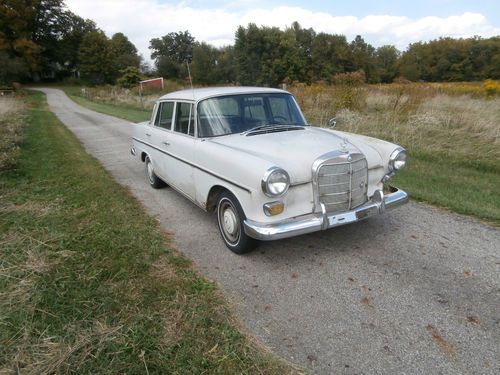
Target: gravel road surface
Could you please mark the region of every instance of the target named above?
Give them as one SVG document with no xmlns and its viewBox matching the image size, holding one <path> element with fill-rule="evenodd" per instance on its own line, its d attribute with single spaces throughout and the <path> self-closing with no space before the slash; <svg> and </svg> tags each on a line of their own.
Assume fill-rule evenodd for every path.
<svg viewBox="0 0 500 375">
<path fill-rule="evenodd" d="M 143 165 L 129 154 L 133 125 L 123 120 L 91 111 L 75 104 L 59 89 L 43 89 L 51 109 L 80 140 L 88 152 L 97 158 L 118 182 L 128 187 L 165 229 L 174 233 L 175 244 L 179 250 L 194 261 L 203 274 L 217 282 L 232 302 L 243 323 L 252 334 L 279 355 L 318 374 L 500 374 L 500 230 L 471 219 L 413 202 L 401 208 L 362 222 L 323 232 L 261 245 L 258 250 L 246 256 L 233 255 L 224 245 L 218 234 L 215 217 L 203 211 L 171 189 L 152 190 L 146 181 Z"/>
</svg>

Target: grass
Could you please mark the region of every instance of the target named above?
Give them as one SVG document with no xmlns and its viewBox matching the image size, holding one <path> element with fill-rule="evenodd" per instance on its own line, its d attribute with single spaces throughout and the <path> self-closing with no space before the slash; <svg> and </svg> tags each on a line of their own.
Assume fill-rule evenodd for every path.
<svg viewBox="0 0 500 375">
<path fill-rule="evenodd" d="M 8 97 L 0 97 L 0 171 L 7 170 L 15 167 L 20 151 L 19 146 L 23 138 L 23 125 L 22 110 L 25 102 L 20 98 Z"/>
<path fill-rule="evenodd" d="M 90 100 L 86 97 L 82 96 L 81 88 L 73 86 L 66 86 L 62 88 L 70 98 L 78 104 L 94 111 L 110 115 L 134 122 L 140 122 L 149 120 L 151 116 L 151 109 L 143 109 L 139 106 L 134 106 L 128 105 L 128 106 L 106 102 L 101 102 L 94 100 Z"/>
<path fill-rule="evenodd" d="M 16 167 L 0 174 L 0 355 L 0 373 L 76 373 L 80 374 L 101 373 L 198 374 L 209 373 L 232 374 L 282 374 L 296 371 L 272 356 L 240 332 L 228 306 L 213 283 L 203 278 L 192 268 L 191 263 L 170 248 L 168 238 L 160 229 L 157 222 L 144 213 L 139 204 L 126 190 L 115 182 L 95 159 L 86 154 L 77 140 L 48 110 L 41 92 L 27 96 L 28 109 L 25 114 L 24 140 Z"/>
</svg>

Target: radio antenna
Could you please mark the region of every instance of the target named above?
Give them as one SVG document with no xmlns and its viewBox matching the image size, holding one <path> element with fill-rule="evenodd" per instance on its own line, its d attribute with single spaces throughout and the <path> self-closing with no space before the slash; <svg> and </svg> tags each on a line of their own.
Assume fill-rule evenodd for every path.
<svg viewBox="0 0 500 375">
<path fill-rule="evenodd" d="M 193 86 L 192 79 L 190 71 L 189 63 L 187 59 L 186 62 L 188 73 L 191 88 L 192 92 L 193 98 L 193 101 L 195 97 L 194 93 L 194 89 Z"/>
</svg>

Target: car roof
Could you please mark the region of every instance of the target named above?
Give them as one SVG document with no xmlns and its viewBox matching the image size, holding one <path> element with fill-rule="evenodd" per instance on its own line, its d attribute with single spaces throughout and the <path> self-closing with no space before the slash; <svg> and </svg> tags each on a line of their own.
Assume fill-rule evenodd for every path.
<svg viewBox="0 0 500 375">
<path fill-rule="evenodd" d="M 197 101 L 212 97 L 230 95 L 261 93 L 284 93 L 289 94 L 287 91 L 273 88 L 253 87 L 213 87 L 209 88 L 201 88 L 189 89 L 172 92 L 160 97 L 160 100 L 164 100 L 173 99 L 180 100 Z"/>
</svg>

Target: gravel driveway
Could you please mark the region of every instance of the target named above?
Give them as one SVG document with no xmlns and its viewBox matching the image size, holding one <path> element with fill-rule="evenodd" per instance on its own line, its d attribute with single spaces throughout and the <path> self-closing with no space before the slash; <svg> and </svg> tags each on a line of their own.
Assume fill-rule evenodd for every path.
<svg viewBox="0 0 500 375">
<path fill-rule="evenodd" d="M 129 154 L 133 125 L 123 120 L 91 111 L 75 104 L 59 89 L 43 89 L 51 109 L 80 140 L 90 154 L 95 155 L 118 182 L 128 187 L 150 213 L 158 218 L 163 228 L 174 233 L 175 245 L 209 278 L 215 280 L 232 302 L 245 327 L 263 343 L 284 358 L 311 369 L 315 374 L 500 374 L 500 230 L 471 219 L 413 202 L 379 217 L 327 231 L 276 242 L 262 244 L 258 250 L 246 256 L 236 256 L 226 249 L 218 234 L 215 217 L 204 212 L 170 188 L 154 191 L 146 181 L 142 165 Z"/>
</svg>

